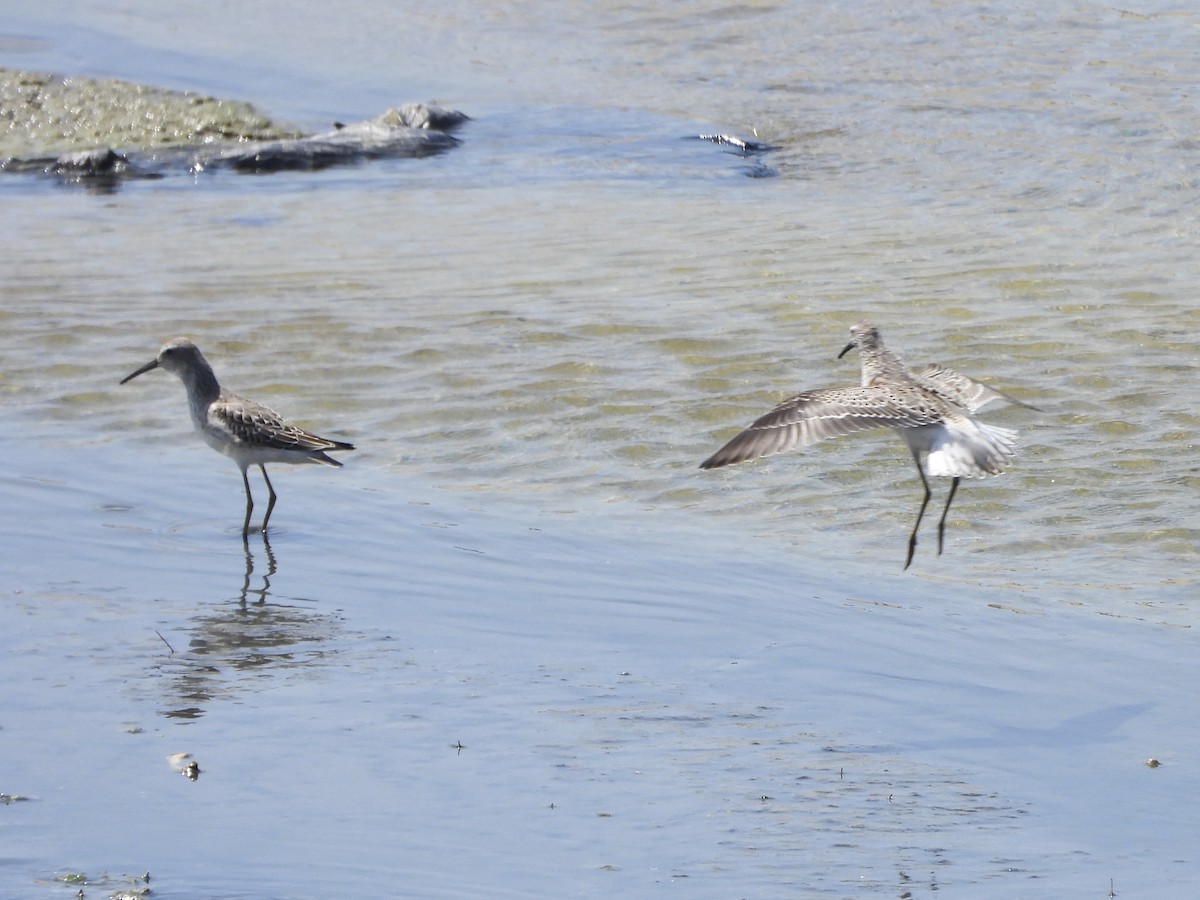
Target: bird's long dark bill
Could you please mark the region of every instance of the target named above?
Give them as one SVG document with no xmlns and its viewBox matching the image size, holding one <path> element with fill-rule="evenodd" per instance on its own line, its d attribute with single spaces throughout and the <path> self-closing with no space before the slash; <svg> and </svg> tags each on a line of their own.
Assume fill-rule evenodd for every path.
<svg viewBox="0 0 1200 900">
<path fill-rule="evenodd" d="M 144 373 L 158 367 L 159 363 L 157 359 L 155 359 L 121 380 L 120 384 L 124 384 Z"/>
<path fill-rule="evenodd" d="M 854 341 L 849 342 L 838 355 L 837 358 L 840 359 L 846 355 L 850 350 L 854 349 L 856 345 Z"/>
</svg>

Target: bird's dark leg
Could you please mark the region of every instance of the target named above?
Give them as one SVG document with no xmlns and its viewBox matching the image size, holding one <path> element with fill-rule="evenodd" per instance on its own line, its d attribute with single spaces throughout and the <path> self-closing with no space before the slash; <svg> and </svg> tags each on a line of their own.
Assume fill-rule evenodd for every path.
<svg viewBox="0 0 1200 900">
<path fill-rule="evenodd" d="M 261 530 L 264 535 L 266 534 L 267 526 L 269 519 L 276 502 L 277 497 L 266 471 L 265 466 L 260 464 L 259 466 L 269 491 L 269 501 L 268 506 Z"/>
<path fill-rule="evenodd" d="M 247 471 L 243 467 L 242 472 L 244 485 L 246 496 L 246 508 L 243 531 L 243 538 L 246 539 L 249 533 L 250 519 L 253 508 L 253 501 L 247 475 Z"/>
<path fill-rule="evenodd" d="M 954 477 L 952 483 L 946 505 L 938 527 L 938 556 L 942 554 L 945 523 L 949 509 L 959 485 L 960 477 Z"/>
<path fill-rule="evenodd" d="M 909 540 L 907 556 L 904 568 L 906 570 L 911 564 L 917 542 L 917 533 L 924 514 L 931 497 L 931 491 L 916 450 L 913 455 L 924 490 L 924 497 Z"/>
</svg>

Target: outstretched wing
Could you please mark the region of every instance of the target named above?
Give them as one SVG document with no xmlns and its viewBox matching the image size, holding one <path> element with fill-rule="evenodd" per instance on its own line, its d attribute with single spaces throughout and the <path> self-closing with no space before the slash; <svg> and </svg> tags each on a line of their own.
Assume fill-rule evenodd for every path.
<svg viewBox="0 0 1200 900">
<path fill-rule="evenodd" d="M 959 406 L 973 413 L 987 404 L 998 400 L 1031 409 L 1038 410 L 1034 406 L 968 377 L 935 362 L 910 373 L 915 380 Z"/>
<path fill-rule="evenodd" d="M 884 390 L 862 387 L 816 390 L 802 393 L 782 402 L 770 412 L 755 421 L 700 465 L 701 469 L 709 469 L 776 454 L 815 443 L 824 439 L 875 427 L 912 427 L 939 422 L 942 416 L 934 409 L 916 409 L 898 402 L 894 394 Z"/>
</svg>

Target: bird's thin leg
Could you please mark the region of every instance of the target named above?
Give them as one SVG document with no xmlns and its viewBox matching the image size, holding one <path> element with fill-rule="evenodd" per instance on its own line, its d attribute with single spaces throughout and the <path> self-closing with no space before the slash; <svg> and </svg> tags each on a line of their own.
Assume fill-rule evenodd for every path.
<svg viewBox="0 0 1200 900">
<path fill-rule="evenodd" d="M 244 485 L 246 496 L 246 508 L 243 531 L 243 538 L 246 539 L 249 533 L 250 520 L 253 508 L 253 501 L 247 475 L 247 471 L 244 467 L 242 471 Z"/>
<path fill-rule="evenodd" d="M 946 505 L 938 527 L 938 556 L 942 554 L 945 523 L 949 509 L 959 485 L 960 477 L 954 477 L 952 483 Z"/>
<path fill-rule="evenodd" d="M 916 450 L 913 455 L 924 490 L 924 497 L 909 540 L 907 557 L 904 567 L 905 571 L 911 564 L 917 542 L 917 533 L 924 514 L 931 497 L 931 491 Z"/>
<path fill-rule="evenodd" d="M 260 464 L 259 466 L 269 491 L 269 501 L 267 510 L 264 519 L 261 531 L 265 536 L 267 529 L 267 524 L 276 502 L 277 497 L 266 471 L 265 466 Z"/>
</svg>

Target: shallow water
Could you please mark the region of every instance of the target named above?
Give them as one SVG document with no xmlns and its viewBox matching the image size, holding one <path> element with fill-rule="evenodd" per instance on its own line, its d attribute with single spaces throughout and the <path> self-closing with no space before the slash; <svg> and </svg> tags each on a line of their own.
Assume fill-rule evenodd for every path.
<svg viewBox="0 0 1200 900">
<path fill-rule="evenodd" d="M 124 78 L 236 97 L 308 127 L 373 114 L 402 101 L 435 99 L 473 115 L 455 151 L 433 159 L 258 178 L 212 173 L 130 185 L 105 197 L 26 177 L 4 176 L 0 399 L 6 415 L 4 669 L 10 703 L 0 728 L 6 794 L 32 798 L 0 807 L 0 892 L 73 896 L 56 875 L 81 872 L 112 890 L 149 869 L 155 896 L 656 896 L 666 884 L 695 896 L 1036 895 L 1194 894 L 1196 619 L 1195 425 L 1186 388 L 1196 365 L 1196 209 L 1193 14 L 1170 9 L 1138 15 L 1061 3 L 1012 13 L 952 5 L 881 16 L 870 8 L 693 4 L 661 14 L 614 5 L 448 5 L 437 14 L 365 2 L 283 18 L 277 3 L 242 9 L 49 6 L 10 27 L 3 64 Z M 939 559 L 929 521 L 909 574 L 898 571 L 921 491 L 901 441 L 869 433 L 731 471 L 700 472 L 695 465 L 739 427 L 795 390 L 857 381 L 855 362 L 835 358 L 858 319 L 871 318 L 910 362 L 942 361 L 1043 408 L 987 410 L 986 419 L 1021 430 L 1020 457 L 1002 478 L 963 483 Z M 180 385 L 162 372 L 115 384 L 180 332 L 200 344 L 227 385 L 358 447 L 343 470 L 280 470 L 270 550 L 257 535 L 243 549 L 239 476 L 191 435 Z M 755 135 L 779 149 L 755 161 L 687 136 L 711 131 Z M 192 752 L 203 774 L 191 785 L 165 760 Z"/>
<path fill-rule="evenodd" d="M 732 554 L 714 534 L 668 533 L 648 515 L 635 528 L 482 505 L 361 466 L 314 478 L 287 477 L 277 533 L 242 550 L 236 523 L 192 513 L 231 481 L 197 466 L 206 448 L 164 456 L 159 474 L 179 487 L 165 496 L 137 460 L 104 443 L 90 457 L 116 487 L 71 486 L 79 455 L 51 450 L 20 465 L 39 477 L 5 475 L 5 492 L 31 513 L 15 578 L 27 587 L 6 600 L 7 774 L 33 800 L 7 807 L 5 866 L 13 897 L 57 871 L 129 877 L 150 869 L 155 894 L 170 896 L 314 896 L 335 891 L 409 896 L 652 895 L 669 882 L 702 896 L 933 894 L 937 891 L 1069 893 L 1081 883 L 1154 884 L 1159 895 L 1188 892 L 1194 723 L 1184 714 L 1197 673 L 1191 631 L 1034 600 L 1015 608 L 1013 594 L 925 582 L 916 600 L 896 572 L 862 573 L 853 584 L 755 542 Z M 329 495 L 342 497 L 318 532 L 282 512 L 328 506 Z M 195 785 L 173 773 L 166 758 L 186 751 L 202 767 Z"/>
</svg>

